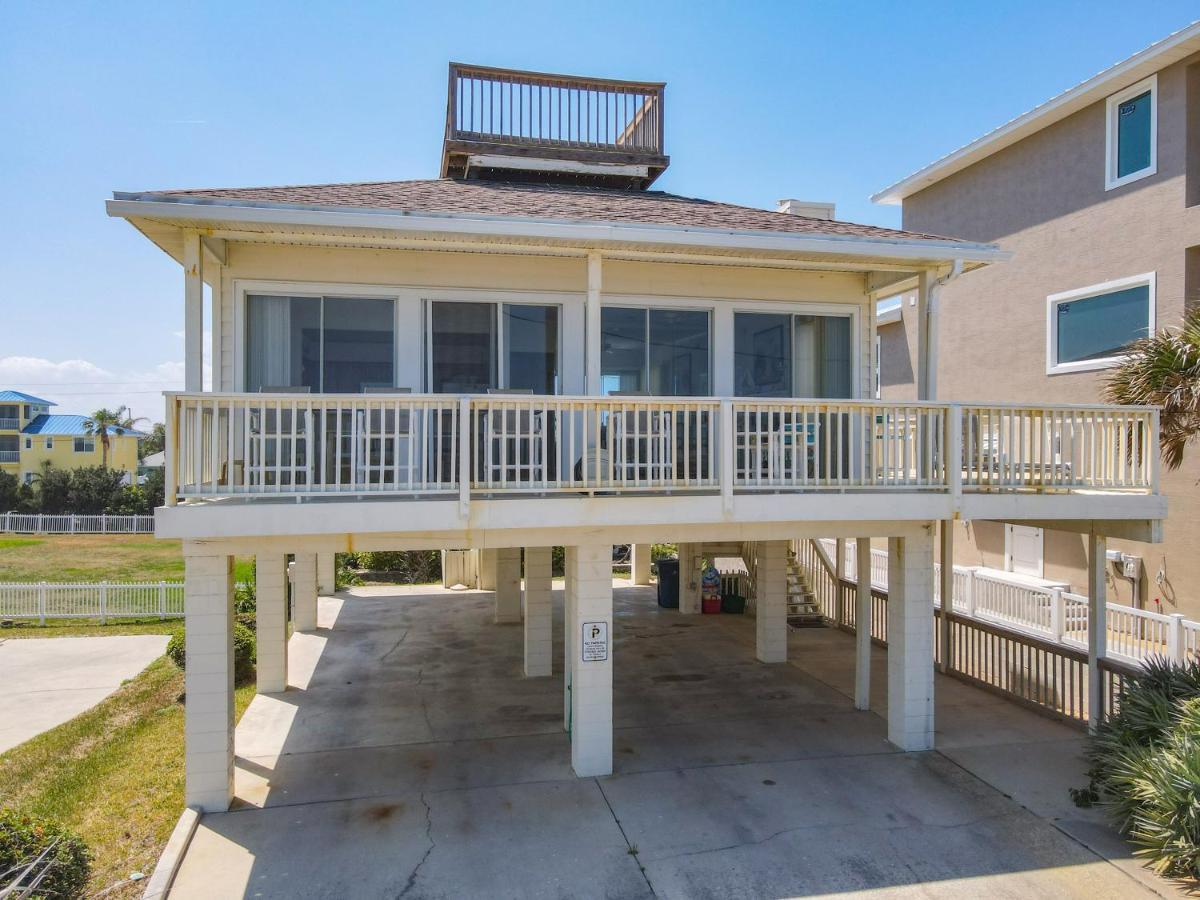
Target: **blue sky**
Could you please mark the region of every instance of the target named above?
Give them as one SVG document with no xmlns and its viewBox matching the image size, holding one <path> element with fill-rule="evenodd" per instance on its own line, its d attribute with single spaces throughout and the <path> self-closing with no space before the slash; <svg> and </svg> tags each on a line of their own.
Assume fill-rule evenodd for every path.
<svg viewBox="0 0 1200 900">
<path fill-rule="evenodd" d="M 62 411 L 88 412 L 100 405 L 127 402 L 141 415 L 161 416 L 160 390 L 178 386 L 181 377 L 182 279 L 179 268 L 125 223 L 105 217 L 102 201 L 115 190 L 419 178 L 437 176 L 445 103 L 448 60 L 668 82 L 666 136 L 672 166 L 657 188 L 762 207 L 784 196 L 837 202 L 839 218 L 897 226 L 899 209 L 871 205 L 869 194 L 1186 24 L 1196 16 L 1196 3 L 1165 0 L 1133 9 L 1126 3 L 630 3 L 241 3 L 17 3 L 7 4 L 0 42 L 0 179 L 4 214 L 0 219 L 0 323 L 0 384 L 56 399 Z"/>
</svg>

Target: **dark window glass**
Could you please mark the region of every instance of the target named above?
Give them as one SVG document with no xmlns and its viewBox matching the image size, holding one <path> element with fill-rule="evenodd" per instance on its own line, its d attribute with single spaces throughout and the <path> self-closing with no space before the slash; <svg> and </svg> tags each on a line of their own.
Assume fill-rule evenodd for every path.
<svg viewBox="0 0 1200 900">
<path fill-rule="evenodd" d="M 506 384 L 509 389 L 531 390 L 536 394 L 558 394 L 558 352 L 559 308 L 555 306 L 538 306 L 519 304 L 505 304 L 504 309 L 504 340 L 506 356 Z"/>
<path fill-rule="evenodd" d="M 601 352 L 602 392 L 607 395 L 616 392 L 641 392 L 647 390 L 646 376 L 647 354 L 647 309 L 603 307 L 601 311 Z"/>
<path fill-rule="evenodd" d="M 796 396 L 831 399 L 847 399 L 853 396 L 852 371 L 851 319 L 844 316 L 817 316 L 799 315 L 795 317 Z"/>
<path fill-rule="evenodd" d="M 736 397 L 789 397 L 793 395 L 791 315 L 786 314 L 759 313 L 735 313 L 734 390 Z"/>
<path fill-rule="evenodd" d="M 1135 97 L 1118 104 L 1117 115 L 1117 178 L 1138 172 L 1149 167 L 1151 156 L 1151 125 L 1152 103 L 1151 92 L 1147 91 Z"/>
<path fill-rule="evenodd" d="M 649 390 L 655 396 L 705 396 L 710 393 L 709 364 L 709 313 L 702 311 L 654 309 L 649 312 Z"/>
<path fill-rule="evenodd" d="M 357 393 L 368 387 L 394 387 L 394 321 L 393 300 L 325 298 L 323 317 L 323 377 L 321 391 L 327 393 Z"/>
<path fill-rule="evenodd" d="M 496 345 L 496 305 L 491 303 L 440 302 L 431 303 L 431 377 L 430 390 L 435 393 L 481 393 L 497 386 Z"/>
<path fill-rule="evenodd" d="M 1058 304 L 1055 311 L 1057 329 L 1057 362 L 1061 364 L 1106 358 L 1119 354 L 1131 342 L 1147 335 L 1149 314 L 1149 285 L 1142 285 L 1126 289 Z"/>
</svg>

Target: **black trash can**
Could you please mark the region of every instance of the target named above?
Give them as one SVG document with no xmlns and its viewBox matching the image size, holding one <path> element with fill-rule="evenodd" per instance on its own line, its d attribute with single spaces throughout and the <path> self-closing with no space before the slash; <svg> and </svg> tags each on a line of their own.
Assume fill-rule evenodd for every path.
<svg viewBox="0 0 1200 900">
<path fill-rule="evenodd" d="M 665 608 L 679 608 L 679 561 L 675 559 L 660 559 L 657 563 L 658 580 L 657 585 L 657 598 L 659 606 Z"/>
</svg>

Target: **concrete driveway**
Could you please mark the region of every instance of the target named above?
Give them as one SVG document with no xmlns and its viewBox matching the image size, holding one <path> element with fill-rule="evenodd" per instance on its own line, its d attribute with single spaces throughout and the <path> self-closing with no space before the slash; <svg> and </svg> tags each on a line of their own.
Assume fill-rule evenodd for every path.
<svg viewBox="0 0 1200 900">
<path fill-rule="evenodd" d="M 1097 813 L 1071 807 L 1065 789 L 1083 783 L 1080 733 L 953 680 L 938 678 L 939 752 L 902 754 L 889 747 L 879 715 L 854 711 L 846 690 L 853 668 L 852 638 L 823 628 L 790 635 L 791 665 L 765 666 L 754 661 L 754 621 L 732 616 L 684 616 L 657 608 L 648 589 L 617 591 L 614 641 L 616 773 L 608 778 L 575 779 L 562 723 L 562 678 L 521 678 L 521 627 L 492 625 L 492 595 L 358 590 L 342 599 L 321 599 L 319 632 L 292 638 L 293 688 L 282 695 L 256 697 L 237 728 L 237 808 L 203 818 L 177 876 L 172 898 L 265 897 L 759 898 L 835 894 L 867 897 L 1150 897 L 1158 890 Z M 886 703 L 884 657 L 875 664 L 877 708 Z"/>
<path fill-rule="evenodd" d="M 67 637 L 43 639 L 4 639 L 0 635 L 0 753 L 78 715 L 98 703 L 164 653 L 169 637 L 161 635 L 145 635 L 98 637 Z"/>
</svg>

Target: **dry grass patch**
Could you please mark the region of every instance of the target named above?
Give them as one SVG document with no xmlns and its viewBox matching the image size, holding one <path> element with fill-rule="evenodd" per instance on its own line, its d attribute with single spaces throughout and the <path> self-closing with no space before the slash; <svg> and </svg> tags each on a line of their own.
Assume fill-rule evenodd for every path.
<svg viewBox="0 0 1200 900">
<path fill-rule="evenodd" d="M 48 535 L 44 536 L 18 536 L 0 539 L 0 582 L 75 581 L 139 581 L 182 580 L 184 574 L 181 542 L 177 540 L 157 540 L 151 535 Z"/>
<path fill-rule="evenodd" d="M 54 819 L 80 834 L 95 854 L 88 895 L 112 888 L 105 897 L 137 897 L 145 885 L 127 881 L 132 872 L 150 873 L 182 810 L 184 784 L 183 673 L 163 657 L 92 709 L 70 721 L 0 755 L 0 794 L 6 807 Z M 235 711 L 238 718 L 255 695 L 252 683 L 236 690 Z"/>
</svg>

